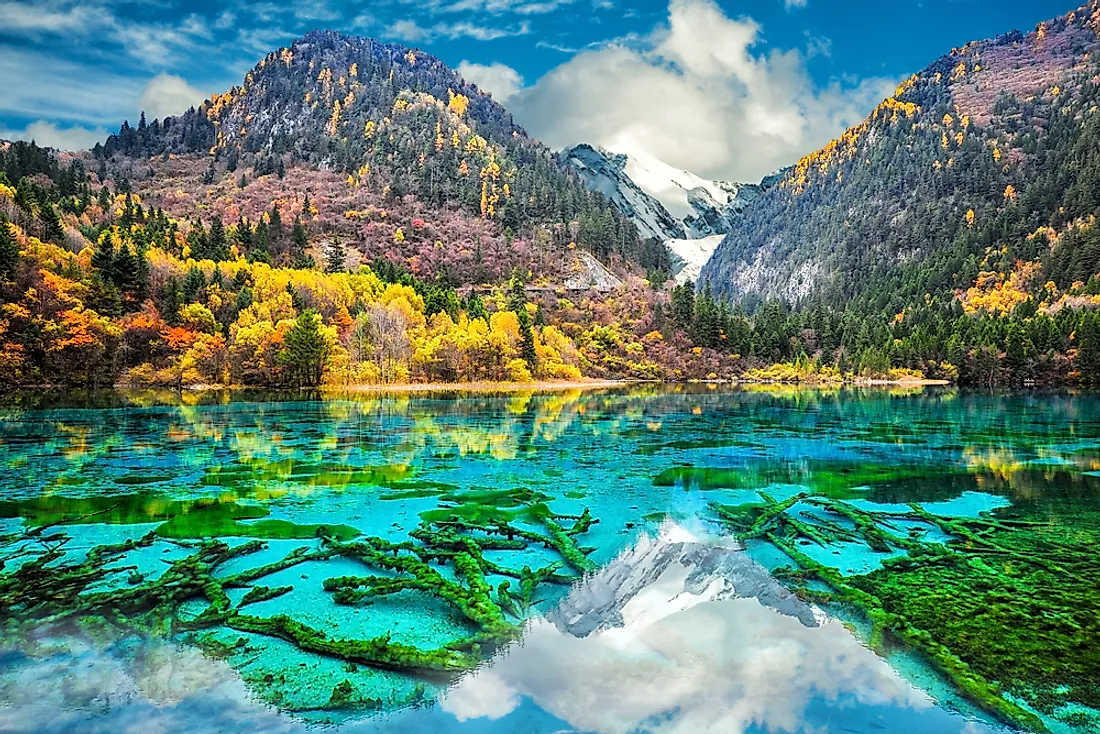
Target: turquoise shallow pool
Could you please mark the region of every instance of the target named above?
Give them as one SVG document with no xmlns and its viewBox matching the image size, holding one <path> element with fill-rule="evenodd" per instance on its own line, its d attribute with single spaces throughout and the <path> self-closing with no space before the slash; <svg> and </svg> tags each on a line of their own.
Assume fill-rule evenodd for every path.
<svg viewBox="0 0 1100 734">
<path fill-rule="evenodd" d="M 323 726 L 341 731 L 602 732 L 667 731 L 1094 731 L 1100 724 L 1100 571 L 1092 556 L 1100 535 L 1100 400 L 1090 395 L 988 396 L 945 390 L 747 391 L 696 386 L 555 393 L 301 396 L 102 394 L 81 397 L 14 396 L 0 414 L 0 732 L 297 732 Z"/>
</svg>

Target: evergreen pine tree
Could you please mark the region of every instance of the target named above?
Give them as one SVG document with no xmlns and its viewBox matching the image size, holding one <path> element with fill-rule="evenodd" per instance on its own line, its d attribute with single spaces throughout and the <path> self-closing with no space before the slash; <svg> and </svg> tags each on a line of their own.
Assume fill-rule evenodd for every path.
<svg viewBox="0 0 1100 734">
<path fill-rule="evenodd" d="M 190 251 L 190 256 L 196 260 L 208 259 L 210 254 L 209 250 L 207 233 L 201 222 L 196 220 L 192 225 L 187 237 L 187 241 Z"/>
<path fill-rule="evenodd" d="M 489 320 L 489 316 L 480 295 L 476 293 L 471 293 L 467 306 L 467 315 L 471 320 L 478 319 Z"/>
<path fill-rule="evenodd" d="M 5 216 L 0 215 L 0 280 L 8 280 L 14 275 L 19 255 L 19 249 L 13 228 Z"/>
<path fill-rule="evenodd" d="M 232 259 L 231 253 L 223 221 L 219 215 L 214 215 L 207 239 L 206 256 L 215 261 L 223 261 Z"/>
<path fill-rule="evenodd" d="M 325 365 L 331 353 L 331 345 L 323 334 L 321 317 L 316 311 L 308 310 L 300 314 L 286 335 L 284 349 L 280 354 L 280 360 L 289 367 L 294 383 L 303 387 L 315 387 L 321 383 Z"/>
<path fill-rule="evenodd" d="M 521 342 L 521 350 L 520 355 L 527 364 L 529 369 L 534 372 L 537 362 L 537 355 L 531 317 L 525 306 L 517 311 Z"/>
<path fill-rule="evenodd" d="M 1090 386 L 1100 386 L 1100 314 L 1093 312 L 1084 315 L 1081 324 L 1078 328 L 1078 348 L 1075 366 L 1083 383 Z"/>
<path fill-rule="evenodd" d="M 326 272 L 331 273 L 342 272 L 346 270 L 346 253 L 343 245 L 338 235 L 334 235 L 326 251 Z"/>
<path fill-rule="evenodd" d="M 62 244 L 64 239 L 64 230 L 58 213 L 56 209 L 52 204 L 46 203 L 40 207 L 40 217 L 42 221 L 44 239 L 55 244 Z"/>
<path fill-rule="evenodd" d="M 296 216 L 291 234 L 291 267 L 304 269 L 314 267 L 315 263 L 311 257 L 307 254 L 309 243 L 308 235 L 305 227 L 300 218 Z"/>
<path fill-rule="evenodd" d="M 182 287 L 182 291 L 183 303 L 189 303 L 194 302 L 201 290 L 207 285 L 204 273 L 199 267 L 192 266 L 189 270 Z"/>
</svg>

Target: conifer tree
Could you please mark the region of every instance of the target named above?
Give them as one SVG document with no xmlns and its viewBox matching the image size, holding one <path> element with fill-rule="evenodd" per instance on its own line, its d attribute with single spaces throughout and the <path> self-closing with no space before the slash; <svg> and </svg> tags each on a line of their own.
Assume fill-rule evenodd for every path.
<svg viewBox="0 0 1100 734">
<path fill-rule="evenodd" d="M 212 221 L 207 239 L 206 256 L 215 261 L 223 261 L 231 259 L 231 254 L 223 221 L 219 215 L 215 215 Z"/>
<path fill-rule="evenodd" d="M 345 249 L 338 235 L 334 235 L 326 251 L 326 272 L 330 273 L 343 272 L 346 268 L 346 254 Z"/>
<path fill-rule="evenodd" d="M 287 365 L 296 384 L 303 387 L 315 387 L 321 383 L 325 366 L 332 348 L 321 329 L 322 325 L 321 317 L 316 311 L 308 310 L 300 314 L 286 335 L 285 348 L 280 354 L 280 360 Z"/>
<path fill-rule="evenodd" d="M 480 295 L 476 293 L 471 293 L 467 306 L 467 315 L 471 320 L 478 319 L 489 320 L 489 316 Z"/>
<path fill-rule="evenodd" d="M 314 267 L 315 263 L 311 257 L 307 254 L 307 249 L 309 245 L 308 235 L 305 227 L 300 218 L 296 216 L 291 234 L 291 267 L 304 269 Z"/>
<path fill-rule="evenodd" d="M 517 316 L 519 324 L 521 343 L 521 351 L 520 355 L 527 364 L 529 369 L 533 372 L 537 364 L 537 355 L 531 317 L 525 306 L 517 311 Z"/>
<path fill-rule="evenodd" d="M 13 229 L 6 217 L 0 214 L 0 280 L 9 280 L 14 274 L 19 254 L 19 247 Z"/>
<path fill-rule="evenodd" d="M 1083 383 L 1090 386 L 1100 386 L 1100 315 L 1094 312 L 1083 315 L 1081 324 L 1078 329 L 1078 348 L 1076 366 Z"/>
</svg>

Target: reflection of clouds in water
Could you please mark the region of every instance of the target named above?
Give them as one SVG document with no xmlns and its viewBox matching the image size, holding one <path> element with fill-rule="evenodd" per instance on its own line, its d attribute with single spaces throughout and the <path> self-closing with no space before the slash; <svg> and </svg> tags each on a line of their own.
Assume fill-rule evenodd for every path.
<svg viewBox="0 0 1100 734">
<path fill-rule="evenodd" d="M 486 669 L 467 677 L 459 684 L 460 692 L 455 695 L 449 695 L 443 705 L 444 710 L 454 715 L 461 723 L 471 719 L 486 718 L 497 720 L 513 712 L 520 704 L 520 697 L 517 691 L 513 688 L 492 669 Z"/>
<path fill-rule="evenodd" d="M 865 731 L 858 721 L 881 715 L 883 707 L 936 717 L 939 725 L 922 731 L 962 731 L 967 722 L 936 709 L 928 696 L 901 678 L 889 665 L 863 646 L 836 620 L 813 628 L 764 605 L 754 598 L 728 598 L 729 588 L 717 578 L 699 595 L 686 593 L 683 586 L 689 570 L 675 563 L 622 607 L 623 626 L 604 628 L 582 639 L 563 632 L 546 620 L 533 623 L 521 644 L 480 672 L 466 678 L 450 690 L 440 706 L 461 721 L 506 716 L 525 695 L 547 711 L 579 729 L 614 734 L 636 731 L 741 733 L 749 729 L 783 732 L 808 732 L 820 729 L 821 707 L 833 710 L 825 719 L 844 719 L 844 731 Z M 876 712 L 850 716 L 838 712 L 862 707 Z"/>
<path fill-rule="evenodd" d="M 689 532 L 669 524 L 658 541 L 644 540 L 571 594 L 553 619 L 532 621 L 524 640 L 450 690 L 440 705 L 347 722 L 328 730 L 339 734 L 449 732 L 504 734 L 557 732 L 566 727 L 609 734 L 638 731 L 746 733 L 905 732 L 909 734 L 989 734 L 991 729 L 934 707 L 929 697 L 899 677 L 886 663 L 860 645 L 840 623 L 831 620 L 815 627 L 813 614 L 799 614 L 790 598 L 772 594 L 778 586 L 740 552 L 695 543 Z M 318 730 L 254 699 L 239 676 L 225 663 L 208 659 L 195 649 L 158 641 L 119 640 L 105 648 L 68 638 L 26 641 L 17 649 L 0 650 L 0 731 L 15 734 L 307 734 Z"/>
<path fill-rule="evenodd" d="M 0 731 L 16 734 L 69 734 L 76 731 L 82 734 L 220 734 L 224 732 L 262 732 L 276 734 L 300 730 L 294 722 L 251 700 L 243 682 L 226 664 L 207 660 L 198 650 L 149 641 L 137 647 L 137 640 L 123 640 L 100 652 L 88 643 L 68 638 L 39 640 L 27 645 L 24 652 L 6 651 L 0 671 Z"/>
</svg>

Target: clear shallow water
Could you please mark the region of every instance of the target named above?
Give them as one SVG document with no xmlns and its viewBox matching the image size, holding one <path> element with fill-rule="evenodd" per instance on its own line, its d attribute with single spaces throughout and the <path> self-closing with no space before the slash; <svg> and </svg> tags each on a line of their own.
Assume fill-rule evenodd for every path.
<svg viewBox="0 0 1100 734">
<path fill-rule="evenodd" d="M 25 395 L 0 421 L 0 535 L 5 537 L 4 635 L 0 660 L 0 731 L 303 731 L 329 722 L 340 731 L 988 731 L 1019 726 L 1088 732 L 1099 674 L 1068 647 L 1095 639 L 1096 575 L 1084 550 L 1095 540 L 1100 461 L 1100 401 L 1090 396 L 982 396 L 943 391 L 738 392 L 703 388 L 530 395 L 355 396 L 313 401 L 207 395 L 192 405 L 161 404 L 159 395 L 96 396 L 83 408 L 62 408 Z M 418 651 L 462 650 L 446 659 L 469 672 L 350 662 L 347 648 L 312 649 L 299 637 L 248 620 L 290 619 L 329 641 L 385 639 Z M 208 574 L 223 591 L 205 587 L 150 610 L 145 592 L 171 574 Z M 420 580 L 365 597 L 369 584 L 346 586 L 358 595 L 336 605 L 338 577 Z M 321 552 L 365 540 L 376 552 L 384 543 L 409 544 L 386 553 L 411 560 L 399 569 L 381 557 Z M 884 634 L 848 594 L 870 594 L 892 618 Z M 84 563 L 88 549 L 144 539 L 93 568 Z M 966 662 L 986 688 L 952 677 L 942 650 Z M 74 581 L 57 582 L 67 565 L 95 575 L 69 600 Z M 523 594 L 523 568 L 555 575 Z M 447 529 L 485 544 L 471 550 L 438 535 Z M 507 536 L 499 522 L 525 534 L 507 548 L 489 547 Z M 1053 651 L 1034 664 L 1001 660 L 1033 655 L 1028 645 Z M 462 569 L 455 552 L 481 559 L 473 578 Z M 985 636 L 1019 647 L 988 656 Z M 1003 634 L 1026 619 L 1033 622 L 1029 639 Z M 297 552 L 310 558 L 251 576 Z M 935 562 L 899 566 L 896 559 L 925 558 L 944 548 Z M 1007 710 L 982 699 L 990 684 Z M 977 523 L 951 526 L 916 513 Z M 16 591 L 49 587 L 50 600 Z M 932 643 L 906 639 L 912 629 L 929 634 Z M 25 562 L 47 570 L 40 578 L 20 569 Z M 1071 596 L 1030 593 L 1065 586 Z M 277 594 L 247 597 L 257 585 Z M 87 597 L 110 603 L 83 609 Z M 198 568 L 187 560 L 209 550 Z"/>
</svg>

